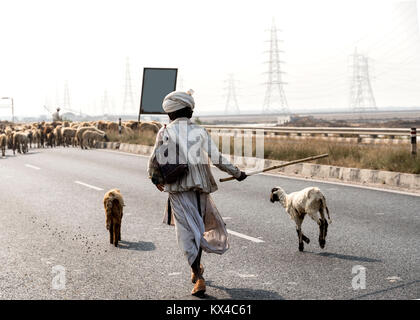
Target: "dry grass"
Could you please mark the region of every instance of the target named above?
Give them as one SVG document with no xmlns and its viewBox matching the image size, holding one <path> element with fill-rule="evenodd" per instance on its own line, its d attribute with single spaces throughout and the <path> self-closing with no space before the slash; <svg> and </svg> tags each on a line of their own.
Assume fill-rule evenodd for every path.
<svg viewBox="0 0 420 320">
<path fill-rule="evenodd" d="M 264 141 L 264 158 L 276 160 L 289 161 L 327 153 L 329 157 L 310 162 L 313 163 L 324 164 L 345 167 L 368 169 L 420 174 L 420 157 L 412 158 L 410 145 L 364 145 L 353 143 L 345 143 L 331 142 L 319 140 L 309 140 L 292 141 L 273 139 L 266 137 Z M 233 153 L 234 147 L 233 137 L 231 140 L 231 154 Z M 255 156 L 255 138 L 253 141 L 253 152 L 252 156 Z M 221 150 L 222 139 L 220 137 L 219 144 Z"/>
<path fill-rule="evenodd" d="M 366 145 L 338 143 L 321 141 L 283 142 L 266 139 L 264 146 L 265 148 L 265 158 L 288 161 L 325 153 L 329 154 L 328 158 L 317 160 L 316 163 L 347 167 L 380 170 L 420 174 L 420 158 L 416 159 L 412 157 L 409 145 Z"/>
<path fill-rule="evenodd" d="M 119 135 L 118 132 L 114 131 L 107 131 L 107 135 L 111 142 L 112 141 L 118 141 L 124 143 L 134 144 L 138 144 L 152 146 L 154 145 L 156 137 L 156 134 L 150 131 L 146 131 L 139 134 L 139 133 L 135 132 L 131 134 L 125 134 Z"/>
<path fill-rule="evenodd" d="M 369 169 L 420 174 L 420 157 L 416 159 L 412 157 L 409 145 L 361 145 L 353 143 L 342 143 L 312 140 L 292 141 L 272 139 L 266 137 L 264 144 L 264 158 L 268 159 L 288 161 L 299 159 L 321 154 L 328 153 L 329 157 L 311 162 L 311 163 L 326 164 L 336 166 Z M 150 146 L 154 145 L 156 135 L 152 132 L 146 132 L 141 135 L 136 133 L 129 135 L 119 135 L 114 132 L 108 132 L 107 134 L 111 141 L 118 141 L 126 143 L 147 145 Z M 233 137 L 231 140 L 231 154 L 234 150 Z M 255 156 L 255 139 L 253 142 L 253 156 Z M 220 150 L 222 150 L 222 137 L 219 141 Z"/>
</svg>

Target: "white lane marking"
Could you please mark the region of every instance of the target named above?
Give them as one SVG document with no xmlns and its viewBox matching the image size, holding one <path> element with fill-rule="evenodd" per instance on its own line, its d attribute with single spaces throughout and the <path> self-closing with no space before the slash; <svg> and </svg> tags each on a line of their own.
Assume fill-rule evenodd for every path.
<svg viewBox="0 0 420 320">
<path fill-rule="evenodd" d="M 289 179 L 295 180 L 310 181 L 321 183 L 338 185 L 351 187 L 371 190 L 380 191 L 405 195 L 420 197 L 420 193 L 414 193 L 408 192 L 389 189 L 385 189 L 373 187 L 359 185 L 342 183 L 343 182 L 335 182 L 331 181 L 308 178 L 292 177 L 284 175 L 277 174 L 263 173 L 258 174 L 261 175 L 271 176 L 275 177 Z"/>
<path fill-rule="evenodd" d="M 257 277 L 257 275 L 251 274 L 239 274 L 238 272 L 238 276 L 242 278 L 253 278 Z"/>
<path fill-rule="evenodd" d="M 386 280 L 389 280 L 391 282 L 401 281 L 402 279 L 400 277 L 396 276 L 390 276 L 392 277 L 387 277 Z"/>
<path fill-rule="evenodd" d="M 230 220 L 233 218 L 229 217 L 222 217 L 223 220 Z"/>
<path fill-rule="evenodd" d="M 40 168 L 29 164 L 25 164 L 26 167 L 31 168 L 36 170 L 40 170 Z"/>
<path fill-rule="evenodd" d="M 233 231 L 229 229 L 227 229 L 227 232 L 231 234 L 248 240 L 258 243 L 263 243 L 264 241 L 260 239 L 249 236 Z"/>
<path fill-rule="evenodd" d="M 376 213 L 376 215 L 384 215 L 384 213 L 383 213 L 379 212 L 381 213 Z"/>
<path fill-rule="evenodd" d="M 104 189 L 98 187 L 87 184 L 80 181 L 73 181 L 76 183 L 87 187 L 95 190 L 100 191 Z"/>
</svg>

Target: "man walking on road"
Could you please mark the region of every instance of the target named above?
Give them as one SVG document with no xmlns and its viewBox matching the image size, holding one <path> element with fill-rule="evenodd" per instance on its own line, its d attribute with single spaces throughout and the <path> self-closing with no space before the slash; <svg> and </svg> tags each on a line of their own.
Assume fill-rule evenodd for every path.
<svg viewBox="0 0 420 320">
<path fill-rule="evenodd" d="M 217 168 L 235 177 L 239 181 L 246 179 L 246 174 L 230 163 L 222 156 L 206 129 L 190 121 L 195 105 L 191 90 L 187 92 L 175 91 L 170 93 L 163 99 L 163 108 L 170 118 L 169 125 L 162 127 L 157 135 L 153 152 L 149 160 L 148 169 L 149 177 L 159 190 L 168 192 L 169 199 L 165 214 L 164 222 L 175 226 L 178 244 L 191 266 L 191 280 L 195 285 L 191 293 L 196 296 L 202 297 L 206 289 L 205 281 L 203 277 L 204 268 L 200 263 L 202 250 L 208 253 L 222 254 L 229 248 L 227 231 L 224 223 L 210 195 L 217 190 L 217 185 L 210 169 L 209 162 L 209 157 Z M 162 179 L 158 158 L 158 152 L 163 149 L 167 150 L 168 160 L 175 152 L 179 152 L 179 159 L 183 158 L 188 165 L 188 171 L 172 183 L 166 183 Z"/>
</svg>

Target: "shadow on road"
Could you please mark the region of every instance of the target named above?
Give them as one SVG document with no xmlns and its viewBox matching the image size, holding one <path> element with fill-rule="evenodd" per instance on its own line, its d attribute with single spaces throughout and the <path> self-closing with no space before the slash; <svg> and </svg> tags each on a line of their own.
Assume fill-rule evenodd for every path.
<svg viewBox="0 0 420 320">
<path fill-rule="evenodd" d="M 211 281 L 206 281 L 207 286 L 213 288 L 225 291 L 229 295 L 229 299 L 241 299 L 256 300 L 260 299 L 273 300 L 284 300 L 284 298 L 277 293 L 277 292 L 259 289 L 243 288 L 228 288 L 221 286 L 213 285 Z M 206 294 L 205 295 L 204 299 L 209 300 L 215 300 L 219 298 Z"/>
<path fill-rule="evenodd" d="M 11 154 L 9 156 L 5 155 L 8 157 L 24 156 L 39 154 L 41 152 L 35 151 L 28 151 L 28 152 L 24 154 L 18 153 L 17 150 L 15 155 Z"/>
<path fill-rule="evenodd" d="M 156 249 L 156 248 L 153 242 L 143 242 L 145 241 L 133 242 L 124 240 L 120 240 L 118 244 L 121 249 L 135 250 L 140 251 L 152 251 Z"/>
<path fill-rule="evenodd" d="M 334 253 L 326 252 L 317 253 L 308 251 L 305 251 L 305 253 L 308 253 L 317 255 L 325 257 L 329 257 L 341 259 L 346 260 L 362 262 L 382 262 L 382 261 L 377 259 L 365 257 L 348 255 Z"/>
</svg>

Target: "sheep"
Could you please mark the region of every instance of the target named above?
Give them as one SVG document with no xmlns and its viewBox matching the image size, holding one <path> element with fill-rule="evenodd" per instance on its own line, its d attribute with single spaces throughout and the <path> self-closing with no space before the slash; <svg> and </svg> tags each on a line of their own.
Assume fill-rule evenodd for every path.
<svg viewBox="0 0 420 320">
<path fill-rule="evenodd" d="M 107 122 L 103 121 L 104 120 L 99 120 L 96 125 L 96 126 L 99 130 L 104 131 L 107 129 Z"/>
<path fill-rule="evenodd" d="M 5 131 L 7 138 L 7 148 L 9 149 L 13 149 L 13 137 L 15 133 L 10 127 L 7 127 Z"/>
<path fill-rule="evenodd" d="M 82 150 L 84 146 L 82 136 L 84 132 L 88 130 L 93 131 L 99 132 L 100 133 L 105 134 L 105 132 L 100 130 L 95 127 L 91 126 L 81 126 L 77 129 L 76 134 L 76 139 L 77 143 L 81 146 Z"/>
<path fill-rule="evenodd" d="M 107 130 L 110 131 L 118 131 L 119 127 L 117 123 L 115 122 L 109 122 L 107 125 Z"/>
<path fill-rule="evenodd" d="M 53 132 L 54 128 L 50 125 L 45 124 L 47 125 L 43 126 L 42 138 L 42 144 L 44 147 L 44 140 L 47 144 L 47 146 L 49 146 L 53 147 L 53 135 L 49 134 Z"/>
<path fill-rule="evenodd" d="M 55 136 L 54 131 L 49 131 L 51 132 L 47 133 L 46 138 L 47 143 L 47 147 L 50 146 L 51 148 L 55 147 Z"/>
<path fill-rule="evenodd" d="M 117 247 L 118 243 L 121 239 L 121 225 L 123 214 L 124 201 L 119 189 L 110 189 L 105 195 L 103 200 L 106 218 L 106 229 L 109 230 L 110 238 L 110 243 Z"/>
<path fill-rule="evenodd" d="M 40 148 L 41 140 L 41 134 L 40 130 L 35 127 L 31 129 L 33 137 L 33 141 L 30 143 L 34 142 L 33 143 L 37 145 L 38 148 Z"/>
<path fill-rule="evenodd" d="M 75 137 L 76 135 L 76 129 L 69 127 L 63 127 L 62 130 L 63 146 L 66 147 L 70 146 L 71 144 L 74 148 L 76 145 Z"/>
<path fill-rule="evenodd" d="M 157 129 L 161 129 L 163 125 L 159 122 L 157 121 L 152 121 L 150 122 L 154 124 L 159 128 Z"/>
<path fill-rule="evenodd" d="M 5 133 L 1 133 L 0 136 L 0 146 L 2 153 L 2 157 L 5 157 L 5 153 L 7 141 L 7 137 Z"/>
<path fill-rule="evenodd" d="M 319 226 L 320 233 L 319 234 L 319 244 L 322 250 L 325 246 L 328 225 L 331 221 L 328 208 L 326 204 L 326 200 L 320 189 L 315 187 L 309 187 L 299 191 L 288 194 L 280 187 L 274 187 L 271 191 L 270 200 L 272 203 L 279 201 L 286 211 L 295 222 L 299 241 L 299 251 L 304 251 L 304 246 L 303 241 L 305 241 L 308 245 L 310 241 L 302 232 L 301 228 L 305 215 L 308 214 Z M 324 214 L 324 210 L 326 210 L 328 216 L 328 223 L 325 218 Z"/>
<path fill-rule="evenodd" d="M 140 122 L 131 120 L 129 121 L 128 121 L 124 123 L 126 127 L 128 127 L 133 130 L 138 130 L 138 129 Z"/>
<path fill-rule="evenodd" d="M 22 132 L 16 132 L 13 136 L 13 153 L 15 156 L 15 150 L 17 149 L 19 153 L 26 153 L 28 150 L 28 138 L 26 134 Z"/>
<path fill-rule="evenodd" d="M 57 125 L 53 131 L 54 133 L 55 140 L 55 144 L 56 146 L 60 146 L 62 143 L 63 142 L 62 131 L 61 132 L 62 127 L 61 125 Z"/>
<path fill-rule="evenodd" d="M 121 134 L 131 135 L 135 133 L 134 132 L 130 127 L 126 126 L 123 125 L 121 129 Z"/>
<path fill-rule="evenodd" d="M 82 135 L 82 144 L 83 142 L 82 148 L 88 149 L 87 148 L 88 145 L 91 148 L 95 147 L 94 146 L 94 142 L 101 141 L 108 141 L 108 139 L 105 133 L 101 133 L 96 131 L 88 130 L 86 130 Z"/>
<path fill-rule="evenodd" d="M 150 131 L 156 134 L 159 130 L 158 126 L 155 124 L 151 122 L 141 122 L 139 126 L 139 131 L 142 132 Z"/>
<path fill-rule="evenodd" d="M 25 131 L 26 136 L 27 135 L 29 147 L 32 148 L 33 139 L 33 135 L 32 130 L 29 129 Z"/>
<path fill-rule="evenodd" d="M 45 126 L 45 122 L 41 122 L 43 123 L 38 124 L 37 129 L 38 133 L 37 136 L 39 140 L 38 144 L 38 148 L 40 147 L 44 148 L 45 147 L 46 135 L 44 133 Z"/>
</svg>

